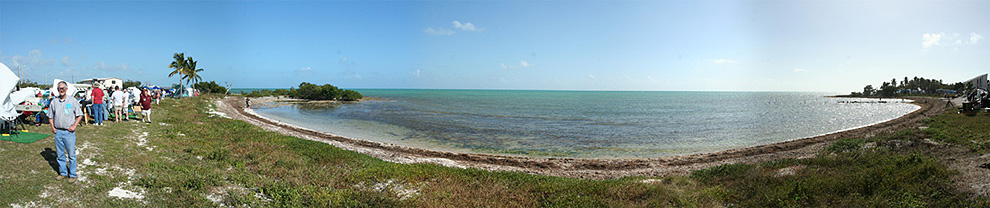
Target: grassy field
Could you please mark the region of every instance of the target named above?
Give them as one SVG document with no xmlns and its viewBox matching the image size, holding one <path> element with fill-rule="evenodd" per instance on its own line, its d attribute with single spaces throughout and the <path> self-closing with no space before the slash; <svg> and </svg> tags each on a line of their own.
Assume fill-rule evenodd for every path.
<svg viewBox="0 0 990 208">
<path fill-rule="evenodd" d="M 758 164 L 732 164 L 696 171 L 689 175 L 659 178 L 631 177 L 613 180 L 588 180 L 531 175 L 520 173 L 451 168 L 428 164 L 395 164 L 321 143 L 281 135 L 238 121 L 211 114 L 212 104 L 207 96 L 177 100 L 166 100 L 154 110 L 154 124 L 133 122 L 111 123 L 104 126 L 83 126 L 77 132 L 80 182 L 73 184 L 53 180 L 56 173 L 46 157 L 54 146 L 50 138 L 27 144 L 0 141 L 0 168 L 0 206 L 27 207 L 69 206 L 100 207 L 166 206 L 170 207 L 263 206 L 286 207 L 320 206 L 341 207 L 716 207 L 730 206 L 757 207 L 807 206 L 816 207 L 988 207 L 988 198 L 968 195 L 953 189 L 948 177 L 956 173 L 923 147 L 899 148 L 896 141 L 931 139 L 948 142 L 977 154 L 987 152 L 987 134 L 990 116 L 967 117 L 956 114 L 945 114 L 928 120 L 930 129 L 910 130 L 869 138 L 850 138 L 842 140 L 815 158 L 784 160 Z M 43 127 L 29 127 L 30 132 L 50 133 Z M 964 124 L 974 123 L 983 131 L 969 130 Z"/>
</svg>

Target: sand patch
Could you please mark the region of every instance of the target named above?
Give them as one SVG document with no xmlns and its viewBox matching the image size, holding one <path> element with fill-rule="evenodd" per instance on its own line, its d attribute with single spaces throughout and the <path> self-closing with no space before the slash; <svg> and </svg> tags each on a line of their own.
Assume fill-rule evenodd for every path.
<svg viewBox="0 0 990 208">
<path fill-rule="evenodd" d="M 419 190 L 413 187 L 409 184 L 406 184 L 395 181 L 392 179 L 388 179 L 388 180 L 369 185 L 363 184 L 365 183 L 356 184 L 355 187 L 366 190 L 373 191 L 388 193 L 393 193 L 402 200 L 405 200 L 420 195 Z"/>
<path fill-rule="evenodd" d="M 132 199 L 143 200 L 144 196 L 144 191 L 138 192 L 127 190 L 119 186 L 108 192 L 109 197 L 115 197 L 123 199 Z"/>
<path fill-rule="evenodd" d="M 153 146 L 149 146 L 147 145 L 148 141 L 146 138 L 149 134 L 148 132 L 140 132 L 140 134 L 137 139 L 139 140 L 135 143 L 138 147 L 145 147 L 145 149 L 149 151 L 153 151 L 155 147 Z"/>
<path fill-rule="evenodd" d="M 220 187 L 214 187 L 210 188 L 209 194 L 204 194 L 205 198 L 206 198 L 218 206 L 223 207 L 235 206 L 237 204 L 230 204 L 229 202 L 233 201 L 232 196 L 248 196 L 249 191 L 246 187 L 238 185 L 230 185 L 232 186 Z"/>
<path fill-rule="evenodd" d="M 222 105 L 222 101 L 218 100 L 214 102 L 214 106 L 213 108 L 209 108 L 207 112 L 209 114 L 211 114 L 210 117 L 219 116 L 221 117 L 230 119 L 232 117 L 227 116 L 226 114 L 222 112 L 216 111 L 216 106 Z"/>
<path fill-rule="evenodd" d="M 805 166 L 801 165 L 793 165 L 795 166 L 791 166 L 779 169 L 776 174 L 777 177 L 788 176 L 794 175 L 799 171 L 805 169 Z"/>
</svg>

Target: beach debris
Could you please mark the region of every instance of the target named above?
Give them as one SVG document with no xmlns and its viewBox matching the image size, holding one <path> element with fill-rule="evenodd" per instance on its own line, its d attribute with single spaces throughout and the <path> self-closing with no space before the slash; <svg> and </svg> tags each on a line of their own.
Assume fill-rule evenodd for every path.
<svg viewBox="0 0 990 208">
<path fill-rule="evenodd" d="M 877 146 L 876 142 L 868 142 L 863 145 L 863 149 L 871 149 L 876 147 Z"/>
<path fill-rule="evenodd" d="M 663 182 L 663 180 L 661 179 L 644 179 L 646 180 L 642 180 L 641 183 L 646 183 L 651 184 L 649 183 L 658 184 Z"/>
<path fill-rule="evenodd" d="M 898 149 L 904 147 L 910 146 L 914 144 L 914 142 L 907 140 L 890 140 L 885 142 L 884 142 L 886 146 L 891 147 L 891 149 Z"/>
</svg>

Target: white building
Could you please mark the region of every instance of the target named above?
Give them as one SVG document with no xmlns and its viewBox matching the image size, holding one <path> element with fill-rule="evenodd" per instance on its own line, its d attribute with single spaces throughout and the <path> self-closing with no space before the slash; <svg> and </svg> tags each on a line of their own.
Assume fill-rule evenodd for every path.
<svg viewBox="0 0 990 208">
<path fill-rule="evenodd" d="M 971 83 L 974 88 L 986 90 L 990 90 L 990 84 L 988 84 L 988 74 L 984 74 L 973 78 L 966 82 Z"/>
<path fill-rule="evenodd" d="M 123 80 L 119 78 L 111 77 L 107 78 L 96 78 L 86 79 L 82 81 L 79 82 L 83 84 L 91 85 L 94 83 L 99 83 L 102 88 L 107 89 L 111 87 L 118 87 L 123 88 Z"/>
</svg>

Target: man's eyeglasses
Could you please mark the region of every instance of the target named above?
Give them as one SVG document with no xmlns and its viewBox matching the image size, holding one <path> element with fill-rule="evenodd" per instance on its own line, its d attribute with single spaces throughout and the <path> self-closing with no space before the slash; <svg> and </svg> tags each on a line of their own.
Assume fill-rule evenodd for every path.
<svg viewBox="0 0 990 208">
<path fill-rule="evenodd" d="M 68 88 L 63 87 L 59 87 L 58 90 L 65 90 Z"/>
</svg>

